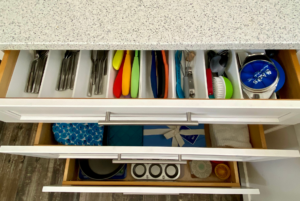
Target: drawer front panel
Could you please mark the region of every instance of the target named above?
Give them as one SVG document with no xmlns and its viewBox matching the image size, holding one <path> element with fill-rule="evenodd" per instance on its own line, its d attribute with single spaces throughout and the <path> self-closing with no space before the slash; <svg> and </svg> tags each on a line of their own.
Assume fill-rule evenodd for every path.
<svg viewBox="0 0 300 201">
<path fill-rule="evenodd" d="M 80 99 L 0 99 L 0 120 L 8 122 L 96 122 L 105 120 L 105 116 L 106 112 L 111 112 L 111 120 L 122 121 L 126 120 L 135 121 L 141 120 L 150 121 L 186 121 L 186 112 L 191 112 L 193 121 L 197 121 L 201 123 L 224 123 L 277 124 L 295 124 L 300 122 L 300 101 L 294 101 L 254 100 L 171 100 L 137 99 L 133 100 L 119 99 L 98 99 L 96 100 Z"/>
<path fill-rule="evenodd" d="M 174 195 L 183 194 L 260 194 L 259 189 L 241 188 L 202 188 L 180 187 L 125 187 L 118 187 L 96 186 L 98 187 L 90 186 L 85 187 L 81 186 L 43 186 L 43 192 L 62 192 L 75 193 L 73 192 L 80 193 L 113 193 L 136 194 L 170 194 Z"/>
<path fill-rule="evenodd" d="M 105 158 L 118 159 L 123 153 L 128 160 L 128 155 L 131 154 L 131 159 L 139 159 L 143 158 L 143 155 L 147 155 L 147 159 L 161 159 L 164 155 L 164 159 L 174 160 L 174 156 L 182 159 L 180 160 L 202 160 L 237 161 L 252 161 L 250 162 L 273 160 L 287 158 L 300 157 L 298 150 L 279 150 L 257 149 L 239 149 L 217 148 L 191 148 L 169 147 L 115 147 L 111 146 L 109 147 L 105 146 L 101 147 L 88 147 L 84 146 L 80 147 L 76 146 L 0 146 L 0 153 L 7 153 L 21 155 L 25 155 L 49 158 Z"/>
</svg>

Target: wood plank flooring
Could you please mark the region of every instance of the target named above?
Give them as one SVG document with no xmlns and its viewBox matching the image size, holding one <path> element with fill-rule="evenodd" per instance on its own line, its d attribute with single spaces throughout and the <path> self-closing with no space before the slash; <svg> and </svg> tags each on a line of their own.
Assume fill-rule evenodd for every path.
<svg viewBox="0 0 300 201">
<path fill-rule="evenodd" d="M 61 159 L 48 159 L 4 154 L 0 154 L 0 200 L 3 201 L 238 201 L 242 200 L 241 196 L 233 195 L 181 195 L 177 196 L 171 195 L 133 195 L 89 193 L 42 193 L 42 187 L 46 185 L 60 185 L 62 182 L 65 160 Z M 22 124 L 14 123 L 6 123 L 0 122 L 0 145 L 29 145 L 33 144 L 34 139 L 37 128 L 37 124 L 32 124 L 26 123 Z"/>
</svg>

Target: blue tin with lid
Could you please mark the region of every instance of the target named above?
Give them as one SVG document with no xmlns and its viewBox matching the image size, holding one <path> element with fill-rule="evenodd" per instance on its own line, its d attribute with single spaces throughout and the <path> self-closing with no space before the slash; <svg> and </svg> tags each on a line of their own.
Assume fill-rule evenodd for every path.
<svg viewBox="0 0 300 201">
<path fill-rule="evenodd" d="M 247 56 L 245 60 L 242 68 L 240 72 L 240 77 L 242 85 L 243 90 L 250 99 L 269 99 L 274 92 L 277 86 L 279 79 L 279 74 L 278 70 L 273 62 L 263 52 L 262 54 L 258 53 L 259 54 L 251 54 Z"/>
</svg>

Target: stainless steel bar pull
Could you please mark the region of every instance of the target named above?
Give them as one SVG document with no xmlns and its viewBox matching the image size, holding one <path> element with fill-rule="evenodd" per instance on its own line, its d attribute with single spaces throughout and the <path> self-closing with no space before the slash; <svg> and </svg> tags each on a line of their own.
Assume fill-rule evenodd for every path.
<svg viewBox="0 0 300 201">
<path fill-rule="evenodd" d="M 191 118 L 191 114 L 190 112 L 186 113 L 186 117 L 188 119 L 185 121 L 134 121 L 136 120 L 130 121 L 111 121 L 110 118 L 110 112 L 106 112 L 106 114 L 105 121 L 99 121 L 98 124 L 101 125 L 181 125 L 192 126 L 196 126 L 199 124 L 198 121 L 192 121 Z"/>
</svg>

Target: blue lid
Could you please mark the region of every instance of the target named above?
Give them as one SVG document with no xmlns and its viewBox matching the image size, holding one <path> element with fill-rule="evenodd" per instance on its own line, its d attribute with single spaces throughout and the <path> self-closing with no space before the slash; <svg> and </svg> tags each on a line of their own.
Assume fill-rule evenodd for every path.
<svg viewBox="0 0 300 201">
<path fill-rule="evenodd" d="M 240 77 L 243 84 L 250 88 L 257 89 L 262 89 L 267 87 L 274 83 L 277 77 L 278 72 L 277 71 L 275 66 L 270 63 L 266 61 L 260 60 L 256 61 L 254 61 L 245 65 L 241 71 Z"/>
</svg>

